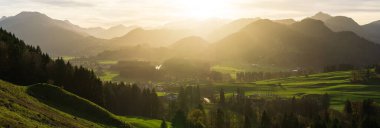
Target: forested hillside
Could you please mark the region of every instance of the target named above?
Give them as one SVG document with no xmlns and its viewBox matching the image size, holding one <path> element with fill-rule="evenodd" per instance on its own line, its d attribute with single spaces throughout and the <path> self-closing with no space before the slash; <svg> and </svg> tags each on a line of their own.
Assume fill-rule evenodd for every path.
<svg viewBox="0 0 380 128">
<path fill-rule="evenodd" d="M 151 117 L 156 118 L 160 117 L 160 103 L 154 90 L 148 89 L 140 89 L 137 85 L 133 85 L 121 83 L 120 84 L 108 82 L 104 84 L 91 70 L 81 67 L 73 66 L 69 63 L 65 62 L 61 59 L 52 60 L 48 55 L 44 53 L 37 47 L 26 45 L 23 41 L 18 39 L 13 35 L 0 28 L 0 79 L 24 86 L 40 83 L 48 83 L 53 84 L 89 100 L 115 113 L 123 115 L 130 115 Z"/>
</svg>

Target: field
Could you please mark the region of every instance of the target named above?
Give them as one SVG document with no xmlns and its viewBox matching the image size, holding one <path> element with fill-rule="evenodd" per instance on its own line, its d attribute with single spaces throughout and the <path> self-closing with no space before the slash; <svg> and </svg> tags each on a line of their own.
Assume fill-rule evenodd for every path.
<svg viewBox="0 0 380 128">
<path fill-rule="evenodd" d="M 99 106 L 87 100 L 66 91 L 58 87 L 45 84 L 38 84 L 26 87 L 27 86 L 18 86 L 0 80 L 0 119 L 0 127 L 6 127 L 10 126 L 15 127 L 114 127 L 129 126 L 141 128 L 159 127 L 161 120 L 154 120 L 131 117 L 118 116 L 111 113 Z"/>
<path fill-rule="evenodd" d="M 111 71 L 106 71 L 100 76 L 98 77 L 103 81 L 113 81 L 119 74 L 120 73 L 116 73 Z"/>
<path fill-rule="evenodd" d="M 231 78 L 235 79 L 236 77 L 236 73 L 241 72 L 270 72 L 285 71 L 289 70 L 289 69 L 277 67 L 269 66 L 260 65 L 252 64 L 218 64 L 220 65 L 215 65 L 211 67 L 211 70 L 214 71 L 220 72 L 224 74 L 230 74 L 231 76 Z"/>
<path fill-rule="evenodd" d="M 238 88 L 244 89 L 247 96 L 253 95 L 257 96 L 270 97 L 276 96 L 289 97 L 298 97 L 309 94 L 324 94 L 326 93 L 332 96 L 331 107 L 338 110 L 342 109 L 344 101 L 349 100 L 357 101 L 362 100 L 367 98 L 371 98 L 378 102 L 380 101 L 380 85 L 372 84 L 354 84 L 350 83 L 349 79 L 352 71 L 341 71 L 337 72 L 334 72 L 315 74 L 307 76 L 299 76 L 279 79 L 275 79 L 260 81 L 249 83 L 215 83 L 212 85 L 202 85 L 201 88 L 208 89 L 206 88 L 212 89 L 216 92 L 221 88 L 225 89 L 227 96 L 231 96 L 234 91 Z"/>
</svg>

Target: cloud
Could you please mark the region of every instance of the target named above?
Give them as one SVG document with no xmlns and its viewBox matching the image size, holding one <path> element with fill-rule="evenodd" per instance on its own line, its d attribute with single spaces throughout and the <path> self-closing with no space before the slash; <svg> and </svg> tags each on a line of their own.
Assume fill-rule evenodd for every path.
<svg viewBox="0 0 380 128">
<path fill-rule="evenodd" d="M 50 5 L 64 7 L 91 7 L 95 5 L 88 2 L 84 2 L 72 0 L 33 0 L 31 1 L 36 2 Z"/>
</svg>

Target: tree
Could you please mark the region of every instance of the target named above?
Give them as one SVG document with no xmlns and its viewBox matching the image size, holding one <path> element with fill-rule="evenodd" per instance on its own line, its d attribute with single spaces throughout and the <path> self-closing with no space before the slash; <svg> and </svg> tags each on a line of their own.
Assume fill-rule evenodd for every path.
<svg viewBox="0 0 380 128">
<path fill-rule="evenodd" d="M 190 128 L 205 128 L 206 126 L 206 116 L 204 112 L 198 109 L 193 109 L 195 110 L 190 111 L 187 116 L 187 120 Z"/>
<path fill-rule="evenodd" d="M 331 99 L 329 95 L 326 93 L 322 96 L 322 105 L 323 109 L 327 110 L 329 108 L 330 104 L 330 99 Z"/>
<path fill-rule="evenodd" d="M 260 128 L 270 128 L 271 126 L 271 121 L 269 117 L 266 112 L 265 110 L 262 114 L 260 126 Z"/>
<path fill-rule="evenodd" d="M 297 117 L 296 117 L 292 114 L 289 115 L 285 114 L 283 118 L 281 126 L 283 127 L 281 128 L 297 128 L 299 127 L 299 123 Z"/>
<path fill-rule="evenodd" d="M 225 103 L 225 95 L 224 90 L 222 87 L 220 90 L 220 96 L 219 94 L 220 99 L 219 104 L 223 106 Z"/>
<path fill-rule="evenodd" d="M 324 121 L 320 119 L 322 118 L 318 115 L 319 116 L 315 116 L 317 117 L 313 120 L 312 128 L 326 128 L 327 127 Z"/>
<path fill-rule="evenodd" d="M 376 65 L 375 70 L 376 74 L 380 74 L 380 65 Z"/>
<path fill-rule="evenodd" d="M 173 119 L 172 120 L 172 127 L 175 128 L 185 128 L 186 124 L 186 117 L 184 111 L 180 110 L 178 110 L 175 115 Z"/>
<path fill-rule="evenodd" d="M 348 100 L 345 102 L 344 111 L 345 113 L 351 115 L 353 111 L 352 109 L 352 105 L 350 100 Z"/>
<path fill-rule="evenodd" d="M 246 113 L 244 116 L 244 126 L 242 127 L 247 128 L 251 128 L 252 126 L 251 127 L 251 122 L 249 117 Z"/>
<path fill-rule="evenodd" d="M 225 115 L 222 109 L 220 108 L 217 109 L 216 118 L 217 118 L 216 121 L 216 127 L 219 128 L 225 128 Z"/>
<path fill-rule="evenodd" d="M 339 120 L 335 118 L 332 123 L 332 126 L 330 127 L 335 128 L 340 128 L 341 127 L 340 124 Z"/>
<path fill-rule="evenodd" d="M 165 119 L 162 119 L 162 122 L 160 126 L 162 128 L 167 128 L 167 125 Z"/>
</svg>

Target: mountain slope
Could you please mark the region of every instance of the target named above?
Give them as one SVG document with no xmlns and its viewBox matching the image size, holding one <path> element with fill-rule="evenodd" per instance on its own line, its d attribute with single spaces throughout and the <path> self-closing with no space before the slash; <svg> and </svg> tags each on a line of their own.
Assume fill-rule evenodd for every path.
<svg viewBox="0 0 380 128">
<path fill-rule="evenodd" d="M 371 23 L 366 25 L 361 26 L 355 21 L 352 18 L 343 16 L 332 16 L 328 14 L 321 12 L 320 12 L 309 18 L 323 21 L 327 27 L 336 32 L 349 31 L 353 32 L 360 36 L 376 43 L 380 43 L 380 36 L 379 38 L 380 32 L 373 32 L 378 28 L 376 22 Z"/>
<path fill-rule="evenodd" d="M 177 57 L 199 57 L 199 55 L 205 51 L 209 44 L 207 41 L 200 37 L 192 36 L 190 36 L 182 39 L 176 42 L 169 47 L 170 48 L 173 50 L 173 54 Z"/>
<path fill-rule="evenodd" d="M 280 24 L 267 20 L 259 20 L 249 25 L 238 32 L 214 44 L 210 50 L 212 58 L 216 58 L 217 60 L 238 61 L 268 65 L 284 66 L 289 67 L 312 67 L 319 68 L 326 65 L 343 64 L 364 65 L 377 63 L 380 59 L 376 56 L 380 54 L 380 46 L 366 40 L 358 36 L 351 32 L 333 32 L 326 27 L 322 22 L 311 19 L 306 19 L 288 26 Z"/>
<path fill-rule="evenodd" d="M 14 33 L 18 37 L 23 40 L 28 44 L 36 46 L 39 45 L 43 51 L 47 52 L 55 56 L 60 55 L 86 55 L 95 53 L 100 50 L 98 46 L 102 44 L 103 40 L 88 36 L 88 33 L 82 32 L 80 27 L 74 25 L 67 21 L 62 21 L 53 19 L 43 14 L 36 12 L 22 12 L 14 16 L 8 17 L 0 22 L 0 27 L 8 31 Z"/>
<path fill-rule="evenodd" d="M 322 12 L 318 12 L 318 13 L 310 17 L 312 19 L 321 20 L 322 21 L 326 21 L 327 19 L 334 18 L 332 16 L 326 13 Z"/>
<path fill-rule="evenodd" d="M 83 28 L 83 31 L 87 33 L 92 36 L 103 39 L 110 39 L 122 36 L 126 34 L 130 31 L 138 27 L 134 26 L 127 26 L 129 27 L 122 25 L 116 25 L 118 26 L 113 26 L 107 29 L 102 28 L 98 27 L 96 28 Z"/>
<path fill-rule="evenodd" d="M 190 35 L 190 33 L 184 30 L 163 29 L 152 29 L 148 30 L 140 28 L 136 28 L 125 35 L 121 37 L 112 39 L 111 42 L 112 43 L 117 47 L 122 46 L 132 46 L 141 44 L 146 45 L 155 46 L 153 47 L 167 46 L 182 38 L 186 37 Z"/>
<path fill-rule="evenodd" d="M 372 22 L 368 24 L 362 26 L 363 29 L 370 34 L 371 41 L 372 40 L 376 42 L 380 43 L 380 21 L 374 21 L 376 22 Z"/>
<path fill-rule="evenodd" d="M 0 22 L 1 21 L 7 18 L 8 17 L 3 16 L 0 18 Z"/>
<path fill-rule="evenodd" d="M 238 31 L 242 28 L 251 23 L 260 19 L 261 18 L 243 18 L 245 19 L 241 19 L 235 20 L 224 25 L 218 28 L 211 32 L 210 33 L 208 36 L 208 40 L 209 39 L 212 41 L 216 41 L 226 37 L 227 36 Z"/>
</svg>

